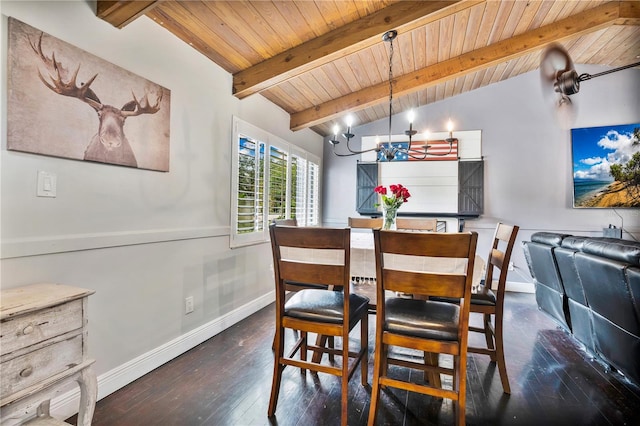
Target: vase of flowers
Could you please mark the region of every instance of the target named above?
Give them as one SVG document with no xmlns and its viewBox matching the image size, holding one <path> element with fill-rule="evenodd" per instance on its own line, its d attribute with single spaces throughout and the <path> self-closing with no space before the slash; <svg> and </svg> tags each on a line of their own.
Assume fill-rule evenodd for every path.
<svg viewBox="0 0 640 426">
<path fill-rule="evenodd" d="M 408 190 L 400 184 L 389 185 L 389 192 L 385 186 L 378 186 L 373 190 L 377 193 L 381 195 L 382 204 L 376 204 L 376 206 L 382 205 L 383 219 L 383 229 L 388 230 L 396 230 L 396 222 L 397 212 L 400 206 L 411 196 Z"/>
</svg>

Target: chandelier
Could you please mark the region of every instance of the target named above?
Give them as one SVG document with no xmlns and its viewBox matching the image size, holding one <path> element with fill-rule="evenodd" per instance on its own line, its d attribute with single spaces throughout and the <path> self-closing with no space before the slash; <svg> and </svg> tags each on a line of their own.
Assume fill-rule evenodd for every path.
<svg viewBox="0 0 640 426">
<path fill-rule="evenodd" d="M 415 113 L 411 109 L 408 114 L 409 128 L 403 132 L 408 138 L 408 144 L 404 147 L 397 143 L 393 145 L 391 136 L 393 109 L 393 71 L 392 64 L 394 49 L 393 42 L 397 35 L 397 30 L 390 30 L 383 35 L 382 40 L 389 43 L 389 108 L 388 141 L 385 143 L 376 142 L 376 146 L 372 148 L 363 150 L 353 150 L 350 146 L 350 141 L 355 135 L 350 131 L 354 121 L 351 115 L 346 118 L 347 129 L 342 135 L 346 140 L 346 147 L 348 152 L 341 153 L 336 151 L 336 147 L 340 142 L 338 138 L 339 128 L 337 124 L 333 128 L 333 135 L 329 142 L 332 146 L 333 152 L 336 156 L 343 157 L 361 154 L 374 151 L 377 153 L 376 157 L 376 161 L 382 160 L 391 161 L 399 154 L 418 160 L 424 159 L 428 156 L 446 156 L 452 153 L 453 142 L 458 140 L 453 138 L 453 125 L 450 119 L 447 126 L 449 136 L 444 140 L 449 143 L 449 148 L 448 152 L 430 152 L 426 132 L 422 144 L 412 145 L 412 138 L 418 133 L 413 128 L 413 121 L 415 117 Z"/>
</svg>

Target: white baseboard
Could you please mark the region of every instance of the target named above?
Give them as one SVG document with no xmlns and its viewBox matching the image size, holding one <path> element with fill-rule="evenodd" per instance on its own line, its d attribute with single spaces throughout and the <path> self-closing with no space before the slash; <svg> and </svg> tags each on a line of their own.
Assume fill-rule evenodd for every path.
<svg viewBox="0 0 640 426">
<path fill-rule="evenodd" d="M 275 300 L 275 292 L 272 291 L 257 299 L 240 307 L 229 313 L 197 328 L 118 367 L 98 376 L 98 401 L 185 352 L 214 336 L 261 309 Z M 60 419 L 67 419 L 78 412 L 81 391 L 77 388 L 51 400 L 51 412 L 54 417 Z"/>
</svg>

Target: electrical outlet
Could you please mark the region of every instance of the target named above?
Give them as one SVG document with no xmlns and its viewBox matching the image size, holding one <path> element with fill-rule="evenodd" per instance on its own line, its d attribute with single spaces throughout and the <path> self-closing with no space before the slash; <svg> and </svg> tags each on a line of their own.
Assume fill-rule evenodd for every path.
<svg viewBox="0 0 640 426">
<path fill-rule="evenodd" d="M 194 310 L 194 301 L 193 296 L 188 296 L 190 297 L 185 298 L 185 314 L 188 314 L 193 312 Z"/>
<path fill-rule="evenodd" d="M 513 271 L 515 268 L 514 269 L 514 264 L 511 260 L 508 265 L 508 269 L 509 271 Z"/>
</svg>

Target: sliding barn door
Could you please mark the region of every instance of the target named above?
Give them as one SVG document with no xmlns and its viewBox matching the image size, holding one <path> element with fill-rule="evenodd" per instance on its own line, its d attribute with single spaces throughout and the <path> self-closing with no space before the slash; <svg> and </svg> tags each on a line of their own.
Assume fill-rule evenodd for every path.
<svg viewBox="0 0 640 426">
<path fill-rule="evenodd" d="M 458 191 L 458 214 L 465 215 L 479 215 L 483 213 L 483 202 L 484 198 L 483 191 L 483 180 L 484 176 L 483 169 L 483 160 L 478 161 L 460 161 L 458 172 L 459 180 Z"/>
<path fill-rule="evenodd" d="M 360 214 L 365 215 L 378 213 L 375 205 L 378 201 L 377 194 L 373 191 L 378 184 L 378 163 L 367 163 L 357 162 L 357 190 L 356 211 Z"/>
</svg>

